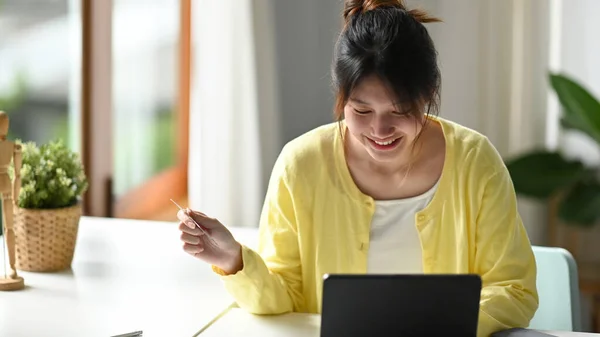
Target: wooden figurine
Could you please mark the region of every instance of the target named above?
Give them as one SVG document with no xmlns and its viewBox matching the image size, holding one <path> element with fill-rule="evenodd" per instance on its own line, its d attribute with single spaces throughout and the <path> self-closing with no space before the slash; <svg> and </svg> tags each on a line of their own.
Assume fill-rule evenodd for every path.
<svg viewBox="0 0 600 337">
<path fill-rule="evenodd" d="M 7 136 L 9 127 L 9 118 L 5 112 L 0 111 L 0 193 L 2 201 L 3 235 L 8 253 L 10 272 L 7 276 L 4 271 L 0 277 L 0 291 L 17 290 L 24 289 L 24 279 L 17 275 L 17 271 L 15 267 L 15 236 L 13 224 L 13 207 L 19 195 L 21 182 L 20 171 L 22 163 L 21 150 L 21 146 L 11 141 L 7 140 Z M 11 161 L 14 165 L 14 180 L 11 181 L 8 171 Z"/>
</svg>

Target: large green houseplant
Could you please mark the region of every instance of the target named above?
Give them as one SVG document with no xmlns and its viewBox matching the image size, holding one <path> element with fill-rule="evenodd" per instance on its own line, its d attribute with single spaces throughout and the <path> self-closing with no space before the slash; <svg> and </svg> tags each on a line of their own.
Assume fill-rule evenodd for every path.
<svg viewBox="0 0 600 337">
<path fill-rule="evenodd" d="M 545 149 L 537 149 L 507 161 L 507 166 L 513 181 L 517 193 L 526 196 L 545 201 L 556 198 L 558 207 L 557 212 L 558 217 L 564 224 L 583 227 L 591 227 L 600 221 L 600 167 L 590 167 L 578 160 L 568 158 L 558 150 L 552 151 Z M 600 145 L 600 103 L 590 92 L 574 80 L 563 74 L 549 74 L 550 83 L 558 98 L 563 110 L 561 125 L 564 129 L 574 130 L 583 133 Z"/>
<path fill-rule="evenodd" d="M 21 187 L 18 199 L 14 208 L 14 218 L 15 240 L 17 249 L 16 260 L 17 269 L 42 272 L 63 270 L 71 266 L 81 213 L 81 197 L 88 187 L 88 182 L 79 155 L 68 148 L 62 140 L 55 140 L 39 146 L 32 142 L 22 143 Z"/>
</svg>

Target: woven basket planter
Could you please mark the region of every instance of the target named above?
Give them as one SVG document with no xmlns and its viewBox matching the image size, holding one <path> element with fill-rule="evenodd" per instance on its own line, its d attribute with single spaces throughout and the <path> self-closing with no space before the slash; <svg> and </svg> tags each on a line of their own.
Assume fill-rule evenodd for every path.
<svg viewBox="0 0 600 337">
<path fill-rule="evenodd" d="M 54 209 L 26 209 L 14 206 L 14 228 L 15 234 L 16 268 L 23 271 L 42 272 L 54 272 L 70 268 L 73 258 L 81 213 L 81 205 L 79 202 L 76 206 Z"/>
</svg>

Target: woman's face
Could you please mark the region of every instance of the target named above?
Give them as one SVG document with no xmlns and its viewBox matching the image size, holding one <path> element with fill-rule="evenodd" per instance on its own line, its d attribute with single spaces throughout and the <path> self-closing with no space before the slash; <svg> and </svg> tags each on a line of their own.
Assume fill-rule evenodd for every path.
<svg viewBox="0 0 600 337">
<path fill-rule="evenodd" d="M 409 156 L 411 145 L 422 128 L 422 114 L 416 115 L 410 111 L 403 111 L 401 104 L 395 104 L 396 98 L 389 95 L 390 91 L 378 77 L 370 76 L 361 81 L 351 93 L 348 101 L 344 108 L 344 115 L 347 127 L 354 147 L 358 149 L 364 149 L 373 160 L 381 163 L 402 161 Z"/>
</svg>

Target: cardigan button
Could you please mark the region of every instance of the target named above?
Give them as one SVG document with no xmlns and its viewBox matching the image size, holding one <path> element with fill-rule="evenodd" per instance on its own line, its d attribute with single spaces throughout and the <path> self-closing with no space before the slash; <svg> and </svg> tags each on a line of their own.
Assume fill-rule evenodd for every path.
<svg viewBox="0 0 600 337">
<path fill-rule="evenodd" d="M 418 221 L 422 221 L 425 220 L 425 215 L 419 215 L 417 218 Z"/>
</svg>

